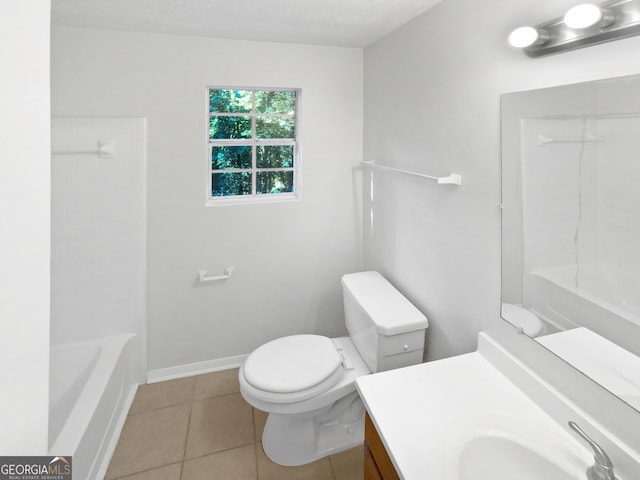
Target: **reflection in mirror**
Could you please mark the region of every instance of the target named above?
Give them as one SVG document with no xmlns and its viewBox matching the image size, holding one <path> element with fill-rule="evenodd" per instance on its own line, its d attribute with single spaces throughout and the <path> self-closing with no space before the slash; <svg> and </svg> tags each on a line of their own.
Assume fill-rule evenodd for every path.
<svg viewBox="0 0 640 480">
<path fill-rule="evenodd" d="M 640 411 L 640 75 L 502 95 L 502 232 L 502 317 Z"/>
</svg>

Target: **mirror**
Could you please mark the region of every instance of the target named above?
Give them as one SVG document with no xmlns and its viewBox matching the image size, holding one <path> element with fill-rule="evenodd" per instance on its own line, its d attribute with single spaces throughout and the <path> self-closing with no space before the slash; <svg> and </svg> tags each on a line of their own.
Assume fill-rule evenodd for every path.
<svg viewBox="0 0 640 480">
<path fill-rule="evenodd" d="M 640 75 L 506 94 L 502 96 L 502 317 L 506 320 L 640 411 Z"/>
</svg>

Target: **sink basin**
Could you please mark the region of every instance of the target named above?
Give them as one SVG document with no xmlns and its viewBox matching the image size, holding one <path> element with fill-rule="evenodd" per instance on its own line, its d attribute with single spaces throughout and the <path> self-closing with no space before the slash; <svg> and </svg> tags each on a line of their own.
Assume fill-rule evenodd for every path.
<svg viewBox="0 0 640 480">
<path fill-rule="evenodd" d="M 499 415 L 493 415 L 482 418 L 473 418 L 459 425 L 448 440 L 445 449 L 447 469 L 452 480 L 585 480 L 586 471 L 592 459 L 588 452 L 567 433 L 561 429 L 553 430 L 539 427 L 521 418 L 510 418 Z"/>
<path fill-rule="evenodd" d="M 459 460 L 459 470 L 457 478 L 461 480 L 482 480 L 486 479 L 535 480 L 541 479 L 550 480 L 574 480 L 578 478 L 584 478 L 584 471 L 577 473 L 582 473 L 582 477 L 576 476 L 576 472 L 567 465 L 563 465 L 542 456 L 538 453 L 513 440 L 491 435 L 487 435 L 472 439 L 463 447 Z"/>
</svg>

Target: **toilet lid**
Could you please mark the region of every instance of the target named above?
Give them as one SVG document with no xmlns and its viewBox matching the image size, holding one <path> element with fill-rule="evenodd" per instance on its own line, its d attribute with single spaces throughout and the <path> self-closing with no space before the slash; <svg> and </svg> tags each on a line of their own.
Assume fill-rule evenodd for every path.
<svg viewBox="0 0 640 480">
<path fill-rule="evenodd" d="M 280 393 L 292 393 L 310 389 L 318 386 L 325 381 L 331 381 L 326 385 L 326 389 L 331 388 L 340 379 L 341 375 L 336 375 L 336 370 L 342 369 L 340 356 L 329 337 L 315 335 L 295 335 L 277 339 L 264 344 L 249 355 L 244 364 L 243 369 L 244 376 L 248 383 L 254 387 L 267 392 Z"/>
<path fill-rule="evenodd" d="M 541 332 L 542 328 L 542 324 L 539 318 L 531 312 L 523 308 L 516 305 L 506 303 L 502 303 L 502 317 L 516 327 L 521 327 L 524 333 L 531 337 L 537 337 Z"/>
</svg>

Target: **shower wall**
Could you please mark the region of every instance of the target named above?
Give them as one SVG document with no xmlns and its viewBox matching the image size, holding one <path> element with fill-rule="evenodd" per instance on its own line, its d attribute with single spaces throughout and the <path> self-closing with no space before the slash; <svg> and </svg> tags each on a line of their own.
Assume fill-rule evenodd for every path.
<svg viewBox="0 0 640 480">
<path fill-rule="evenodd" d="M 146 193 L 146 120 L 141 118 L 54 118 L 52 122 L 52 152 L 62 152 L 52 155 L 51 320 L 51 345 L 72 343 L 124 333 L 135 333 L 140 360 L 139 378 L 145 379 L 146 337 L 145 319 Z M 96 151 L 98 142 L 112 142 L 113 151 L 104 150 L 102 154 L 81 152 Z"/>
<path fill-rule="evenodd" d="M 523 119 L 521 130 L 522 143 L 521 166 L 524 261 L 523 269 L 525 275 L 535 269 L 593 261 L 597 260 L 597 190 L 598 138 L 597 123 L 592 119 L 573 118 L 569 119 Z"/>
<path fill-rule="evenodd" d="M 640 116 L 625 116 L 627 117 L 604 119 L 600 120 L 598 128 L 603 141 L 599 147 L 598 178 L 598 205 L 599 233 L 598 237 L 600 261 L 619 268 L 635 275 L 640 275 L 640 221 L 640 189 L 638 185 L 640 181 L 640 162 L 638 156 L 640 149 Z"/>
<path fill-rule="evenodd" d="M 524 303 L 528 300 L 528 273 L 537 269 L 568 265 L 601 264 L 610 265 L 636 275 L 640 275 L 640 254 L 636 246 L 640 240 L 640 227 L 637 220 L 640 209 L 640 191 L 637 187 L 640 170 L 636 157 L 640 144 L 640 117 L 629 115 L 591 116 L 561 119 L 547 118 L 523 120 L 521 130 L 523 245 L 524 256 L 523 279 Z"/>
</svg>

